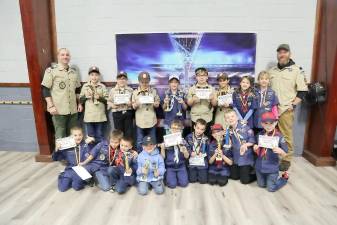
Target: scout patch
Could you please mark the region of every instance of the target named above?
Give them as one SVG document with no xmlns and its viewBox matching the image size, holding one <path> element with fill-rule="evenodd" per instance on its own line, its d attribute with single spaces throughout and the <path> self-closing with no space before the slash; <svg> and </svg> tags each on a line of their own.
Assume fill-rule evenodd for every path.
<svg viewBox="0 0 337 225">
<path fill-rule="evenodd" d="M 99 156 L 99 159 L 103 161 L 104 159 L 105 161 L 105 156 L 102 152 Z"/>
<path fill-rule="evenodd" d="M 66 86 L 65 81 L 64 83 L 63 81 L 59 83 L 59 88 L 61 89 L 65 89 Z"/>
</svg>

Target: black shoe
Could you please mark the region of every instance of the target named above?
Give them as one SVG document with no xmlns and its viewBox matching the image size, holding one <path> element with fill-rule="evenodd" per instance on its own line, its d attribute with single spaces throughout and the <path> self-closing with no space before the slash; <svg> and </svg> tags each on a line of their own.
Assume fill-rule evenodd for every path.
<svg viewBox="0 0 337 225">
<path fill-rule="evenodd" d="M 290 161 L 288 161 L 282 160 L 279 166 L 279 171 L 288 171 L 289 168 L 291 164 Z"/>
</svg>

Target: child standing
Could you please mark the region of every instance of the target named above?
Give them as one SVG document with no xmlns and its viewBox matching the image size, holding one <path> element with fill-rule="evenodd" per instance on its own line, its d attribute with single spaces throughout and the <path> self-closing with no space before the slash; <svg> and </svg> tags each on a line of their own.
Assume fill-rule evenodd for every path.
<svg viewBox="0 0 337 225">
<path fill-rule="evenodd" d="M 182 121 L 184 120 L 185 112 L 187 108 L 187 104 L 185 103 L 186 95 L 179 87 L 180 81 L 179 76 L 173 74 L 169 76 L 169 89 L 165 91 L 165 96 L 163 102 L 163 107 L 165 119 L 164 120 L 164 127 L 167 133 L 169 130 L 170 125 L 173 120 L 178 120 Z"/>
<path fill-rule="evenodd" d="M 156 147 L 156 143 L 152 136 L 145 136 L 142 141 L 143 149 L 139 155 L 137 161 L 138 166 L 137 170 L 138 192 L 141 195 L 145 195 L 148 193 L 149 185 L 153 188 L 156 194 L 162 194 L 164 191 L 163 178 L 165 171 L 165 166 L 164 161 L 157 148 Z"/>
<path fill-rule="evenodd" d="M 132 103 L 131 98 L 133 91 L 133 89 L 127 85 L 128 77 L 126 72 L 121 71 L 117 76 L 117 83 L 115 87 L 110 90 L 108 101 L 108 109 L 112 108 L 111 109 L 114 125 L 115 129 L 120 130 L 124 133 L 125 136 L 129 137 L 133 137 L 134 133 L 132 132 L 134 131 L 133 127 L 134 111 L 132 107 Z M 123 102 L 115 101 L 121 95 L 128 96 L 128 101 Z"/>
<path fill-rule="evenodd" d="M 207 173 L 208 166 L 208 162 L 207 158 L 209 145 L 208 137 L 204 133 L 206 129 L 207 123 L 204 119 L 196 119 L 194 126 L 194 131 L 186 137 L 187 145 L 188 150 L 190 155 L 188 170 L 189 174 L 189 181 L 192 183 L 198 182 L 202 184 L 207 183 L 208 177 L 207 178 L 208 172 Z"/>
<path fill-rule="evenodd" d="M 259 138 L 262 136 L 275 137 L 277 144 L 272 148 L 264 148 L 254 145 L 254 150 L 257 154 L 257 158 L 255 166 L 256 170 L 257 182 L 259 186 L 264 188 L 267 187 L 267 190 L 271 192 L 275 192 L 286 184 L 289 177 L 286 171 L 279 178 L 279 156 L 283 157 L 287 154 L 288 148 L 286 142 L 283 136 L 276 128 L 277 123 L 277 119 L 273 113 L 269 112 L 262 113 L 261 123 L 263 130 L 258 137 Z"/>
<path fill-rule="evenodd" d="M 216 97 L 212 99 L 212 106 L 217 107 L 216 111 L 214 124 L 221 124 L 224 128 L 228 127 L 228 126 L 225 120 L 225 110 L 232 106 L 232 102 L 226 102 L 222 104 L 218 101 L 218 97 L 221 96 L 230 96 L 230 97 L 232 101 L 232 96 L 234 91 L 229 85 L 229 78 L 227 74 L 223 72 L 223 73 L 218 74 L 217 79 L 219 86 L 219 87 L 216 93 Z"/>
<path fill-rule="evenodd" d="M 136 151 L 132 149 L 132 139 L 129 137 L 123 137 L 120 142 L 120 148 L 115 152 L 110 165 L 108 169 L 108 173 L 113 186 L 117 193 L 122 194 L 126 192 L 128 188 L 134 185 L 136 180 L 135 177 L 136 172 L 134 169 L 137 162 L 137 157 L 138 155 Z"/>
<path fill-rule="evenodd" d="M 259 86 L 256 90 L 257 102 L 257 108 L 254 114 L 254 128 L 256 129 L 256 133 L 263 130 L 263 128 L 261 124 L 261 115 L 266 112 L 272 112 L 274 113 L 276 118 L 278 118 L 278 112 L 277 107 L 279 103 L 278 98 L 273 90 L 269 87 L 270 83 L 270 77 L 269 73 L 265 71 L 261 71 L 258 76 L 258 80 Z"/>
<path fill-rule="evenodd" d="M 162 143 L 161 150 L 161 154 L 165 160 L 166 172 L 166 185 L 170 188 L 176 188 L 176 186 L 185 187 L 188 185 L 188 175 L 186 167 L 186 161 L 189 157 L 189 153 L 186 147 L 187 143 L 183 140 L 182 144 L 170 147 L 165 147 Z M 170 131 L 171 134 L 176 133 L 182 133 L 183 127 L 181 120 L 174 120 L 171 122 Z"/>
<path fill-rule="evenodd" d="M 80 176 L 72 169 L 72 167 L 80 165 L 80 163 L 86 160 L 89 155 L 89 149 L 83 138 L 83 133 L 82 128 L 77 127 L 73 127 L 70 131 L 71 132 L 71 136 L 75 139 L 76 147 L 62 150 L 59 150 L 61 146 L 57 142 L 55 151 L 52 155 L 52 159 L 55 161 L 66 161 L 66 166 L 63 172 L 60 173 L 58 177 L 58 187 L 59 191 L 64 192 L 71 188 L 77 191 L 82 189 L 86 186 L 86 182 L 82 180 Z"/>
<path fill-rule="evenodd" d="M 225 133 L 221 124 L 214 124 L 211 128 L 213 140 L 210 144 L 209 151 L 209 156 L 208 154 L 209 161 L 208 180 L 211 185 L 218 183 L 221 187 L 228 183 L 228 178 L 230 175 L 230 167 L 233 163 L 232 158 L 233 156 L 232 151 L 229 147 L 229 135 L 227 134 L 225 139 L 224 137 Z"/>
<path fill-rule="evenodd" d="M 230 109 L 225 112 L 225 116 L 226 120 L 230 127 L 230 136 L 231 144 L 233 155 L 233 164 L 230 169 L 230 177 L 235 180 L 240 180 L 242 184 L 247 184 L 255 180 L 257 178 L 253 172 L 254 158 L 252 146 L 253 146 L 255 142 L 254 133 L 247 124 L 238 121 L 238 117 L 234 110 Z"/>
<path fill-rule="evenodd" d="M 213 107 L 211 103 L 211 101 L 215 95 L 215 92 L 213 87 L 207 83 L 208 77 L 208 73 L 206 69 L 202 67 L 201 68 L 197 68 L 195 71 L 197 83 L 191 87 L 189 88 L 187 96 L 187 103 L 191 108 L 191 112 L 192 128 L 194 127 L 197 120 L 197 119 L 201 118 L 205 120 L 207 122 L 206 127 L 206 135 L 209 135 L 211 122 L 213 118 Z M 205 89 L 209 90 L 210 95 L 205 97 L 205 99 L 201 99 L 196 95 L 199 89 Z"/>
<path fill-rule="evenodd" d="M 253 128 L 253 115 L 254 111 L 256 108 L 256 100 L 253 89 L 252 85 L 253 83 L 250 77 L 249 76 L 245 76 L 243 77 L 242 77 L 240 82 L 240 86 L 233 94 L 233 108 L 237 114 L 237 115 L 241 121 L 245 123 L 251 128 Z"/>
<path fill-rule="evenodd" d="M 80 106 L 78 107 L 83 107 L 83 104 L 85 104 L 84 121 L 86 126 L 87 134 L 90 137 L 94 138 L 96 143 L 102 141 L 104 137 L 104 122 L 107 121 L 106 113 L 105 111 L 108 94 L 105 85 L 100 82 L 100 72 L 98 67 L 94 66 L 89 68 L 89 81 L 83 85 L 80 95 Z"/>
<path fill-rule="evenodd" d="M 160 103 L 160 99 L 155 88 L 150 87 L 150 74 L 147 72 L 141 72 L 138 77 L 139 87 L 133 92 L 132 99 L 132 103 L 133 107 L 136 111 L 135 115 L 136 123 L 137 140 L 136 147 L 138 152 L 140 152 L 142 145 L 141 145 L 143 137 L 149 134 L 156 143 L 156 127 L 157 119 L 155 109 L 159 107 Z M 141 102 L 141 98 L 143 100 L 146 95 L 148 99 L 152 99 L 152 103 L 147 103 Z"/>
</svg>

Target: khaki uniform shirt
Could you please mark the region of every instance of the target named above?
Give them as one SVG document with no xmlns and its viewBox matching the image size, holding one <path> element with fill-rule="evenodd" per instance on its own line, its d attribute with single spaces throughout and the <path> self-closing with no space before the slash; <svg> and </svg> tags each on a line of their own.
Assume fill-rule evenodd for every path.
<svg viewBox="0 0 337 225">
<path fill-rule="evenodd" d="M 198 119 L 200 118 L 204 119 L 207 123 L 211 121 L 213 116 L 213 107 L 211 104 L 211 100 L 207 100 L 203 99 L 198 103 L 194 104 L 191 108 L 191 113 L 190 111 L 191 116 L 191 120 L 194 122 Z M 211 93 L 214 95 L 215 95 L 215 91 L 213 87 L 212 86 L 208 84 L 205 86 L 200 87 L 196 84 L 189 88 L 187 96 L 187 98 L 188 102 L 191 98 L 192 99 L 195 94 L 197 88 L 207 88 L 211 89 Z"/>
<path fill-rule="evenodd" d="M 108 101 L 114 104 L 114 96 L 117 94 L 129 94 L 130 96 L 130 101 L 131 103 L 132 92 L 133 94 L 133 89 L 131 87 L 127 86 L 124 87 L 126 88 L 120 88 L 117 84 L 115 87 L 110 90 Z M 115 105 L 118 107 L 114 109 L 111 109 L 112 112 L 117 112 L 121 111 L 132 110 L 132 106 L 131 105 L 123 104 L 121 105 Z"/>
<path fill-rule="evenodd" d="M 90 89 L 93 93 L 91 98 L 86 98 L 85 104 L 84 121 L 85 122 L 89 123 L 90 122 L 102 122 L 107 121 L 106 112 L 106 108 L 104 103 L 96 99 L 93 99 L 94 93 L 96 93 L 102 98 L 107 99 L 108 97 L 108 93 L 106 88 L 105 85 L 99 82 L 95 86 L 89 82 L 86 82 L 81 89 L 80 98 L 84 96 L 84 98 L 86 94 Z"/>
<path fill-rule="evenodd" d="M 81 86 L 80 79 L 78 72 L 73 68 L 69 67 L 68 70 L 64 68 L 59 64 L 55 64 L 57 65 L 47 68 L 43 78 L 42 85 L 50 89 L 52 99 L 55 106 L 59 115 L 65 115 L 77 113 L 77 103 L 75 89 Z"/>
<path fill-rule="evenodd" d="M 280 114 L 286 111 L 292 103 L 296 96 L 298 91 L 307 91 L 308 89 L 305 80 L 304 71 L 296 65 L 290 65 L 292 66 L 286 67 L 281 70 L 276 66 L 270 69 L 269 71 L 271 79 L 271 88 L 275 91 L 277 96 L 279 100 L 279 110 Z"/>
<path fill-rule="evenodd" d="M 136 125 L 141 128 L 149 128 L 154 127 L 157 122 L 156 113 L 154 108 L 152 104 L 140 104 L 136 110 L 135 115 Z M 157 93 L 156 89 L 150 87 L 147 91 L 143 91 L 138 87 L 137 89 L 133 91 L 132 100 L 132 102 L 138 102 L 139 104 L 139 96 L 144 95 L 152 95 L 154 98 L 154 102 L 159 102 L 160 100 L 159 96 Z"/>
</svg>

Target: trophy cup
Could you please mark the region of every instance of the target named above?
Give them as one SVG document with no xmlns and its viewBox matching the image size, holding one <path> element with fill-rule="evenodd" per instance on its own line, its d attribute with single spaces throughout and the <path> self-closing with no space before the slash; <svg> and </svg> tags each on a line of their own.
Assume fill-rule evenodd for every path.
<svg viewBox="0 0 337 225">
<path fill-rule="evenodd" d="M 217 140 L 217 152 L 215 153 L 216 155 L 215 161 L 216 165 L 218 168 L 221 167 L 222 162 L 223 158 L 222 160 L 222 154 L 218 152 L 222 151 L 221 140 L 219 137 Z"/>
<path fill-rule="evenodd" d="M 179 94 L 176 98 L 178 102 L 178 113 L 177 111 L 176 115 L 178 116 L 182 116 L 182 111 L 181 108 L 182 110 L 182 105 L 183 104 L 179 103 L 179 101 L 183 99 L 182 98 Z"/>
<path fill-rule="evenodd" d="M 147 159 L 146 159 L 144 167 L 144 169 L 147 169 L 148 170 L 150 165 L 150 161 Z M 143 180 L 145 181 L 147 178 L 147 174 L 143 174 L 142 177 Z"/>
<path fill-rule="evenodd" d="M 126 176 L 130 176 L 131 174 L 130 172 L 129 174 L 130 167 L 129 163 L 129 159 L 128 158 L 130 154 L 129 152 L 125 152 L 124 155 L 124 161 L 125 171 L 124 175 Z"/>
</svg>

